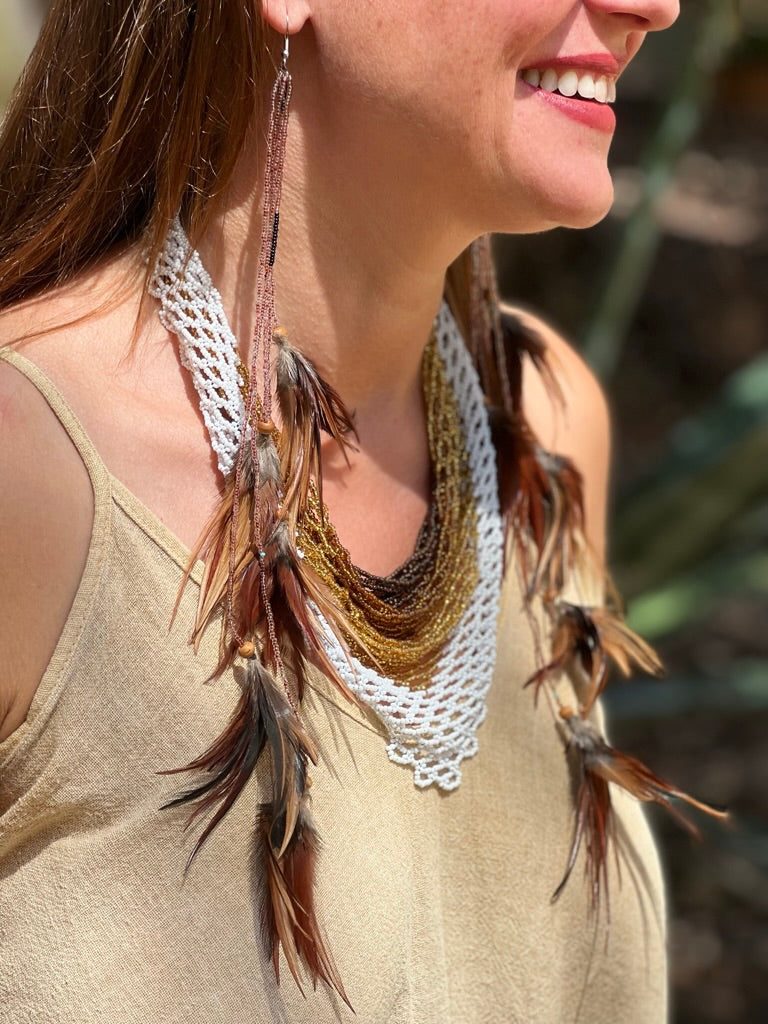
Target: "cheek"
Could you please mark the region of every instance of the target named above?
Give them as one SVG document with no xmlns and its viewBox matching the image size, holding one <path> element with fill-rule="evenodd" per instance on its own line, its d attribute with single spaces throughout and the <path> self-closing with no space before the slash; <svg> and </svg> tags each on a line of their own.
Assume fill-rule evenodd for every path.
<svg viewBox="0 0 768 1024">
<path fill-rule="evenodd" d="M 337 19 L 315 23 L 323 78 L 334 110 L 341 111 L 369 152 L 377 152 L 385 164 L 393 153 L 418 154 L 418 162 L 409 161 L 409 175 L 417 174 L 455 214 L 458 207 L 471 219 L 502 230 L 537 230 L 557 222 L 572 224 L 598 219 L 610 204 L 611 188 L 605 165 L 609 139 L 595 137 L 523 100 L 517 73 L 543 44 L 549 48 L 563 21 L 563 3 L 550 0 L 461 0 L 414 0 L 410 3 L 338 0 L 332 7 Z"/>
<path fill-rule="evenodd" d="M 326 74 L 338 82 L 394 105 L 404 98 L 412 108 L 420 98 L 424 116 L 428 119 L 430 108 L 447 109 L 465 108 L 498 91 L 499 79 L 515 71 L 531 48 L 551 32 L 555 16 L 542 16 L 554 5 L 546 0 L 382 0 L 324 0 L 313 19 L 321 62 Z"/>
</svg>

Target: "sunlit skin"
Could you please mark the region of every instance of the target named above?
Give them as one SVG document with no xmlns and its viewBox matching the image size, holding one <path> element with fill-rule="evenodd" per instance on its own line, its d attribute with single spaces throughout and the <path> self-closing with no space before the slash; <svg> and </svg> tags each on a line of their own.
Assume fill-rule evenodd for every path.
<svg viewBox="0 0 768 1024">
<path fill-rule="evenodd" d="M 264 0 L 265 13 L 276 32 L 283 32 L 287 16 L 292 36 L 291 64 L 295 85 L 278 278 L 280 310 L 295 331 L 344 374 L 355 361 L 337 351 L 345 339 L 370 339 L 364 350 L 375 361 L 377 347 L 387 352 L 384 371 L 396 394 L 415 369 L 413 357 L 405 363 L 408 373 L 395 380 L 399 349 L 413 354 L 414 338 L 423 338 L 437 306 L 445 266 L 477 235 L 489 230 L 512 233 L 538 231 L 557 225 L 584 227 L 605 216 L 614 194 L 606 163 L 612 135 L 573 120 L 522 80 L 522 70 L 560 61 L 605 55 L 619 75 L 641 45 L 647 31 L 666 28 L 678 14 L 677 0 L 441 0 L 367 0 Z M 257 168 L 255 147 L 242 163 L 238 197 L 241 228 L 253 235 L 257 217 L 247 210 Z M 232 298 L 242 311 L 241 329 L 247 328 L 251 299 L 232 283 Z M 350 382 L 353 405 L 366 400 L 364 381 Z M 316 332 L 323 323 L 338 337 L 322 342 Z M 225 247 L 237 246 L 237 231 L 230 222 Z M 302 330 L 301 319 L 313 322 L 313 330 Z M 229 268 L 220 266 L 225 289 Z"/>
<path fill-rule="evenodd" d="M 547 66 L 548 59 L 570 60 L 578 68 L 580 55 L 602 55 L 615 62 L 617 78 L 640 47 L 647 31 L 666 28 L 678 14 L 677 0 L 463 0 L 405 0 L 352 3 L 336 0 L 287 0 L 290 23 L 309 18 L 294 47 L 297 76 L 297 115 L 309 143 L 328 174 L 352 187 L 377 188 L 398 200 L 399 217 L 383 195 L 376 194 L 377 206 L 395 228 L 411 213 L 423 224 L 433 212 L 439 219 L 429 233 L 433 241 L 444 233 L 447 256 L 483 230 L 511 232 L 538 230 L 560 224 L 583 227 L 604 215 L 613 196 L 605 162 L 612 137 L 603 132 L 586 130 L 534 96 L 519 76 L 524 68 Z M 275 28 L 281 25 L 286 4 L 271 0 L 267 6 Z"/>
</svg>

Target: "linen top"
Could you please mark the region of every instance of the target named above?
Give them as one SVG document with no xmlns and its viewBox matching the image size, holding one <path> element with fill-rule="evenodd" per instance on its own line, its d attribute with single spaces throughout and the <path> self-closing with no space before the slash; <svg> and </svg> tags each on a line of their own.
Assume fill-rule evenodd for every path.
<svg viewBox="0 0 768 1024">
<path fill-rule="evenodd" d="M 79 423 L 51 383 L 27 359 L 6 350 L 0 354 L 40 390 L 81 456 L 92 480 L 95 514 L 87 564 L 63 632 L 24 723 L 0 748 L 0 1022 L 6 1024 L 327 1024 L 339 1021 L 366 1024 L 565 1024 L 661 1024 L 666 1018 L 665 916 L 662 879 L 653 842 L 639 804 L 613 788 L 620 855 L 610 862 L 610 911 L 592 912 L 582 853 L 566 889 L 554 905 L 550 898 L 564 871 L 574 822 L 574 788 L 563 741 L 548 705 L 521 685 L 541 662 L 514 568 L 507 572 L 502 596 L 496 667 L 476 756 L 463 762 L 463 783 L 453 792 L 415 788 L 411 771 L 388 760 L 385 734 L 373 713 L 348 704 L 318 675 L 308 690 L 302 715 L 319 746 L 321 764 L 313 771 L 312 810 L 323 844 L 318 867 L 317 907 L 355 1014 L 323 986 L 300 993 L 283 962 L 279 985 L 261 940 L 250 851 L 256 804 L 266 796 L 260 771 L 183 876 L 194 835 L 183 831 L 189 808 L 158 809 L 190 784 L 191 777 L 156 774 L 186 764 L 203 751 L 225 726 L 240 694 L 234 671 L 208 683 L 218 652 L 218 629 L 208 628 L 196 656 L 188 642 L 202 572 L 196 565 L 171 630 L 168 625 L 190 552 L 107 470 Z M 582 591 L 595 600 L 598 580 L 581 580 Z"/>
</svg>

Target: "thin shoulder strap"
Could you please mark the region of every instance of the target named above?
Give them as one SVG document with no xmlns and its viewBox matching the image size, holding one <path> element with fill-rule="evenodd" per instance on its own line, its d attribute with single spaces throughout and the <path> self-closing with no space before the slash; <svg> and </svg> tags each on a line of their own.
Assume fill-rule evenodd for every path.
<svg viewBox="0 0 768 1024">
<path fill-rule="evenodd" d="M 97 515 L 99 510 L 111 497 L 111 476 L 84 428 L 71 408 L 52 381 L 32 362 L 10 347 L 1 347 L 0 352 L 0 359 L 12 366 L 33 385 L 45 400 L 67 434 L 78 452 L 88 472 L 93 489 Z"/>
</svg>

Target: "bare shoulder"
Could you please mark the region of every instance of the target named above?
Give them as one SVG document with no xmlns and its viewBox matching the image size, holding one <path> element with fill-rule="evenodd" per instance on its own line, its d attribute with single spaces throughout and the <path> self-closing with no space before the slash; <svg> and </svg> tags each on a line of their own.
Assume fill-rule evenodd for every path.
<svg viewBox="0 0 768 1024">
<path fill-rule="evenodd" d="M 523 327 L 536 334 L 546 348 L 549 363 L 562 393 L 563 403 L 558 403 L 549 393 L 540 375 L 530 360 L 525 360 L 523 380 L 523 403 L 528 422 L 544 447 L 571 459 L 582 474 L 584 485 L 586 528 L 588 536 L 600 557 L 604 559 L 611 451 L 611 417 L 607 398 L 595 374 L 575 348 L 559 333 L 537 316 L 513 306 L 502 306 L 504 314 L 517 319 Z"/>
<path fill-rule="evenodd" d="M 0 590 L 0 741 L 10 735 L 23 721 L 65 623 L 85 565 L 93 520 L 93 497 L 89 478 L 80 456 L 43 397 L 17 369 L 0 358 L 0 562 L 3 586 Z"/>
</svg>

